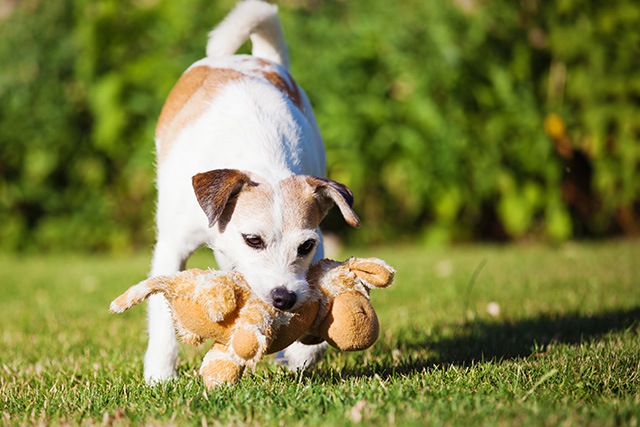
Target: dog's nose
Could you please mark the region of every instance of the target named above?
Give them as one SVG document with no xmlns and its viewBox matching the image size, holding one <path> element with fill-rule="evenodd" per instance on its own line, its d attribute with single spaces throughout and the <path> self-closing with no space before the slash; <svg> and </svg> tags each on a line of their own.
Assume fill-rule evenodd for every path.
<svg viewBox="0 0 640 427">
<path fill-rule="evenodd" d="M 290 291 L 283 287 L 279 287 L 272 290 L 270 294 L 272 301 L 272 305 L 276 308 L 282 310 L 288 310 L 292 308 L 295 304 L 297 300 L 297 297 L 295 293 Z"/>
</svg>

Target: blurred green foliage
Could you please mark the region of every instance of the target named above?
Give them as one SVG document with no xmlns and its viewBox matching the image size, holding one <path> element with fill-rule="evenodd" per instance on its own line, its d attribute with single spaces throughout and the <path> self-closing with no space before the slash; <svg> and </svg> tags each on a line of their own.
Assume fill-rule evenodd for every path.
<svg viewBox="0 0 640 427">
<path fill-rule="evenodd" d="M 364 243 L 402 237 L 437 242 L 465 239 L 518 239 L 531 236 L 557 241 L 573 237 L 638 233 L 640 205 L 640 4 L 634 0 L 575 0 L 510 2 L 467 0 L 401 1 L 282 0 L 280 13 L 291 53 L 293 73 L 311 98 L 327 148 L 330 177 L 350 185 L 365 227 L 349 236 Z M 164 99 L 183 70 L 203 55 L 207 32 L 234 6 L 231 0 L 217 1 L 26 0 L 0 3 L 5 13 L 0 22 L 0 249 L 56 249 L 125 250 L 151 244 L 153 237 L 154 181 L 153 130 Z M 328 225 L 342 227 L 334 216 Z"/>
</svg>

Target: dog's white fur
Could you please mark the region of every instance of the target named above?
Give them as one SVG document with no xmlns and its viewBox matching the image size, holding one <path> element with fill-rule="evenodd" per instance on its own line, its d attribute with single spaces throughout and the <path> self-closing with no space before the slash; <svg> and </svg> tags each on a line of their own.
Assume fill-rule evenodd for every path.
<svg viewBox="0 0 640 427">
<path fill-rule="evenodd" d="M 333 203 L 337 204 L 348 223 L 356 227 L 360 222 L 351 208 L 351 194 L 347 188 L 333 181 L 316 178 L 325 174 L 325 155 L 321 137 L 307 97 L 288 74 L 288 55 L 275 6 L 256 0 L 248 0 L 240 3 L 219 26 L 211 32 L 207 47 L 207 57 L 195 63 L 185 72 L 172 91 L 163 109 L 156 132 L 158 204 L 157 209 L 157 236 L 150 276 L 170 274 L 185 268 L 186 261 L 194 250 L 205 244 L 211 247 L 221 268 L 240 270 L 260 297 L 269 302 L 273 288 L 283 288 L 296 294 L 298 303 L 304 301 L 309 287 L 304 277 L 311 262 L 323 257 L 319 223 Z M 149 298 L 148 313 L 149 342 L 144 362 L 145 380 L 153 382 L 174 377 L 177 354 L 177 344 L 168 307 L 162 295 Z M 294 369 L 313 361 L 325 346 L 310 348 L 297 344 L 287 355 Z M 248 37 L 252 42 L 252 55 L 232 55 Z M 307 242 L 315 243 L 315 249 L 301 255 L 299 248 Z M 261 238 L 262 246 L 252 248 L 245 239 Z"/>
</svg>

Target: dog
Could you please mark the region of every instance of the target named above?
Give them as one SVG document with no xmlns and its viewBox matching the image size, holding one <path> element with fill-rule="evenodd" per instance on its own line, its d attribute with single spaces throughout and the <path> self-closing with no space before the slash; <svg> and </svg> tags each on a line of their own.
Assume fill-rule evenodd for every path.
<svg viewBox="0 0 640 427">
<path fill-rule="evenodd" d="M 337 205 L 346 222 L 357 228 L 361 222 L 352 207 L 354 195 L 346 186 L 325 177 L 325 154 L 322 139 L 307 96 L 289 74 L 288 54 L 276 6 L 257 0 L 244 0 L 209 34 L 205 58 L 196 62 L 185 71 L 171 91 L 162 110 L 156 127 L 157 187 L 158 195 L 156 215 L 157 236 L 149 277 L 171 274 L 185 269 L 187 259 L 198 248 L 206 244 L 212 249 L 220 269 L 241 272 L 256 294 L 263 300 L 282 310 L 295 309 L 309 297 L 309 287 L 305 277 L 311 263 L 323 258 L 322 238 L 319 225 L 331 206 Z M 148 303 L 148 346 L 144 360 L 144 377 L 147 382 L 152 383 L 174 378 L 178 346 L 168 305 L 162 296 L 152 296 Z M 296 369 L 312 363 L 326 346 L 309 347 L 297 342 L 285 351 L 290 367 Z M 252 45 L 252 55 L 235 55 L 238 48 L 249 38 Z"/>
</svg>

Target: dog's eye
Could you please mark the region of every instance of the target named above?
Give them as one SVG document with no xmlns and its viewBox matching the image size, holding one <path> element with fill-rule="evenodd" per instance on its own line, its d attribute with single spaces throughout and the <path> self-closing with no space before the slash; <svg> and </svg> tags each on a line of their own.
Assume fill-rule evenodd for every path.
<svg viewBox="0 0 640 427">
<path fill-rule="evenodd" d="M 298 256 L 305 256 L 309 254 L 315 247 L 316 245 L 316 241 L 312 239 L 310 239 L 302 243 L 298 248 Z"/>
<path fill-rule="evenodd" d="M 266 246 L 262 238 L 259 236 L 251 234 L 243 234 L 242 236 L 246 244 L 250 247 L 257 250 L 261 250 L 265 248 Z"/>
</svg>

